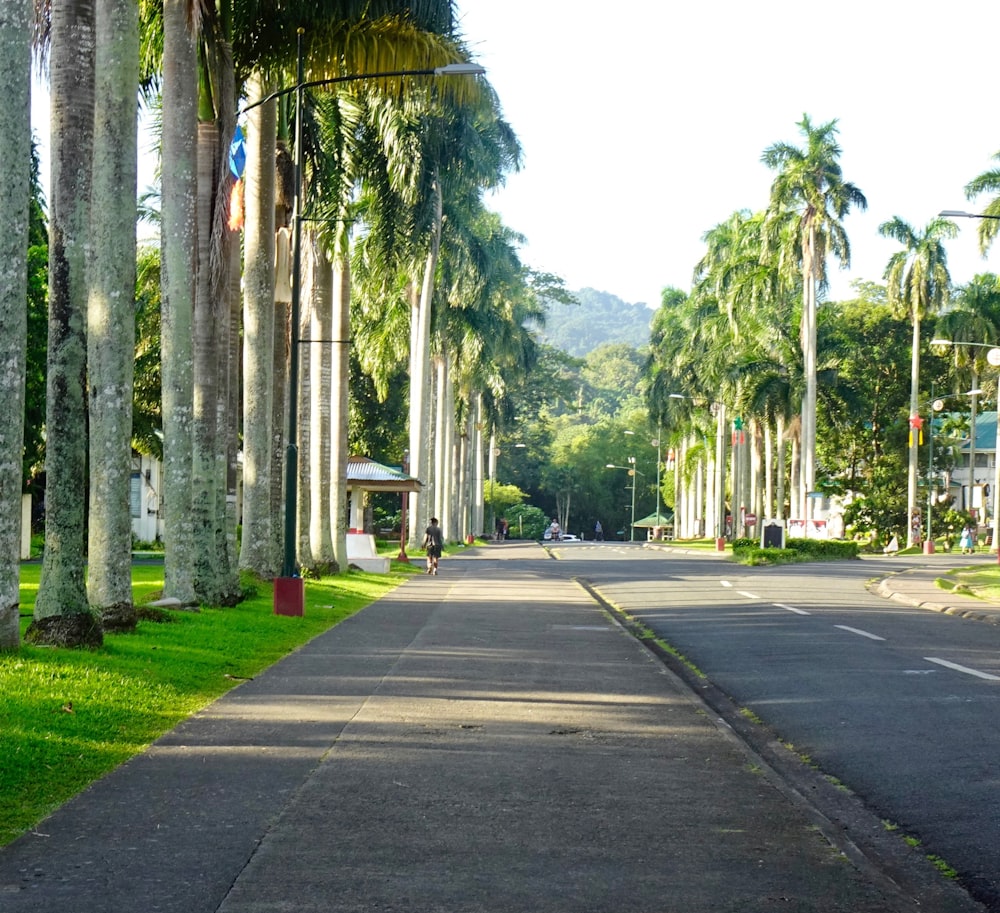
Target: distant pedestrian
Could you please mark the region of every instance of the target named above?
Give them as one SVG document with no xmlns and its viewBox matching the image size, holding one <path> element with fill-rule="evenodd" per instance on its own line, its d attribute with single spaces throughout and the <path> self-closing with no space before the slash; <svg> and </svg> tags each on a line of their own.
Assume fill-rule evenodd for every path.
<svg viewBox="0 0 1000 913">
<path fill-rule="evenodd" d="M 595 524 L 595 541 L 604 541 L 604 534 L 602 525 L 599 519 Z"/>
<path fill-rule="evenodd" d="M 963 554 L 973 554 L 975 550 L 975 534 L 971 525 L 966 524 L 962 531 L 959 544 Z"/>
<path fill-rule="evenodd" d="M 437 575 L 439 559 L 442 553 L 443 545 L 442 532 L 437 518 L 431 518 L 430 525 L 426 528 L 423 546 L 426 550 L 427 566 L 427 574 Z"/>
<path fill-rule="evenodd" d="M 552 541 L 561 541 L 561 528 L 557 518 L 553 517 L 550 528 L 551 538 Z"/>
</svg>

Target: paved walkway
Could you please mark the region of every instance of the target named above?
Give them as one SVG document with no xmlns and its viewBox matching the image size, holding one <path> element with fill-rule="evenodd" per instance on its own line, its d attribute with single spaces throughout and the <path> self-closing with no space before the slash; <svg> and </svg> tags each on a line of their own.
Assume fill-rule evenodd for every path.
<svg viewBox="0 0 1000 913">
<path fill-rule="evenodd" d="M 54 813 L 33 832 L 0 852 L 0 911 L 59 913 L 241 913 L 389 911 L 635 913 L 848 913 L 966 913 L 980 909 L 942 879 L 901 888 L 865 859 L 841 850 L 835 831 L 581 588 L 537 546 L 503 546 L 444 560 L 439 577 L 418 576 L 219 700 Z"/>
</svg>

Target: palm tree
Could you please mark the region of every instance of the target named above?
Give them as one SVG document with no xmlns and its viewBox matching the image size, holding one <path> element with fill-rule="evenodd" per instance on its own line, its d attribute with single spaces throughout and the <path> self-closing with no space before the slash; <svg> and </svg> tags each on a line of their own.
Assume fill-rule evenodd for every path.
<svg viewBox="0 0 1000 913">
<path fill-rule="evenodd" d="M 139 44 L 138 7 L 134 0 L 117 0 L 97 5 L 96 108 L 93 166 L 94 211 L 92 252 L 89 266 L 90 292 L 87 310 L 87 354 L 89 401 L 90 491 L 87 592 L 90 605 L 100 613 L 105 630 L 129 630 L 135 628 L 136 616 L 132 600 L 131 559 L 132 528 L 128 494 L 131 469 L 134 347 L 127 342 L 135 338 L 137 138 L 136 96 L 139 85 Z"/>
<path fill-rule="evenodd" d="M 244 399 L 243 431 L 244 475 L 243 525 L 239 566 L 269 578 L 278 572 L 277 555 L 273 547 L 272 520 L 270 505 L 271 459 L 271 420 L 274 393 L 273 354 L 275 331 L 275 264 L 276 230 L 275 177 L 277 101 L 263 102 L 270 88 L 259 74 L 254 74 L 248 82 L 250 104 L 256 104 L 248 114 L 246 177 L 246 212 L 243 331 L 244 335 L 243 381 Z"/>
<path fill-rule="evenodd" d="M 27 327 L 25 304 L 27 297 L 27 261 L 31 167 L 31 139 L 29 106 L 30 82 L 31 1 L 23 0 L 0 7 L 0 81 L 6 102 L 0 107 L 0 133 L 5 139 L 6 151 L 0 162 L 0 210 L 5 213 L 6 226 L 0 245 L 0 376 L 4 377 L 6 419 L 0 424 L 0 650 L 15 648 L 19 645 L 19 574 L 20 562 L 23 422 Z"/>
<path fill-rule="evenodd" d="M 991 218 L 979 219 L 978 232 L 979 245 L 981 253 L 985 256 L 1000 230 L 1000 168 L 993 168 L 982 173 L 968 183 L 965 188 L 966 197 L 971 201 L 983 193 L 992 193 L 996 195 L 982 209 L 983 214 Z M 993 160 L 1000 162 L 1000 151 L 992 156 Z"/>
<path fill-rule="evenodd" d="M 841 150 L 836 140 L 837 120 L 814 126 L 806 114 L 798 125 L 805 141 L 803 149 L 783 142 L 764 150 L 762 162 L 778 173 L 772 184 L 768 220 L 778 230 L 769 232 L 768 243 L 773 247 L 781 246 L 780 255 L 790 263 L 797 263 L 801 266 L 803 303 L 800 334 L 805 376 L 805 392 L 802 409 L 802 455 L 801 484 L 806 492 L 815 486 L 816 417 L 817 384 L 816 377 L 816 315 L 818 295 L 826 283 L 826 261 L 832 253 L 845 268 L 850 262 L 850 247 L 842 222 L 852 207 L 866 209 L 867 200 L 855 185 L 844 180 L 839 160 Z M 779 231 L 789 211 L 795 214 L 796 232 L 790 237 Z M 808 520 L 809 502 L 806 498 L 804 519 Z"/>
<path fill-rule="evenodd" d="M 885 271 L 889 303 L 898 312 L 906 313 L 911 321 L 913 332 L 912 341 L 910 414 L 911 428 L 909 446 L 907 500 L 907 544 L 911 547 L 919 537 L 919 523 L 914 527 L 914 518 L 917 511 L 917 470 L 918 462 L 920 335 L 921 320 L 936 314 L 949 301 L 950 283 L 944 241 L 957 236 L 958 230 L 954 222 L 940 218 L 932 220 L 921 234 L 897 216 L 881 225 L 878 230 L 883 236 L 900 242 L 905 248 L 892 255 Z"/>
<path fill-rule="evenodd" d="M 40 585 L 33 620 L 25 637 L 35 643 L 100 644 L 103 639 L 99 620 L 90 610 L 84 583 L 86 490 L 86 251 L 89 238 L 91 203 L 91 169 L 79 165 L 90 160 L 93 146 L 95 22 L 93 5 L 83 0 L 54 0 L 51 11 L 50 91 L 52 136 L 50 198 L 49 336 L 48 340 L 46 481 L 46 540 Z"/>
<path fill-rule="evenodd" d="M 191 0 L 164 0 L 162 29 L 163 107 L 162 158 L 170 166 L 164 170 L 162 189 L 161 241 L 162 249 L 162 385 L 163 407 L 165 594 L 186 603 L 194 601 L 194 537 L 191 505 L 193 366 L 193 335 L 196 216 L 195 212 L 197 161 L 196 129 L 198 96 L 196 36 L 190 14 Z"/>
</svg>

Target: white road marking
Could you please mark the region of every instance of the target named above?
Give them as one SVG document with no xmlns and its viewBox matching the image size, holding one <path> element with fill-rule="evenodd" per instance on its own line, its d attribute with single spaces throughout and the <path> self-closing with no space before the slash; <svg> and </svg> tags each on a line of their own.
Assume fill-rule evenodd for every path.
<svg viewBox="0 0 1000 913">
<path fill-rule="evenodd" d="M 719 581 L 723 587 L 731 587 L 732 583 L 726 580 Z"/>
<path fill-rule="evenodd" d="M 792 612 L 799 615 L 807 616 L 811 614 L 808 611 L 788 605 L 776 603 L 774 605 L 779 608 Z"/>
<path fill-rule="evenodd" d="M 886 639 L 880 636 L 853 627 L 841 625 L 836 625 L 837 628 L 877 641 L 885 641 Z"/>
<path fill-rule="evenodd" d="M 739 595 L 743 596 L 749 599 L 758 599 L 763 598 L 758 595 L 744 591 L 737 591 Z"/>
<path fill-rule="evenodd" d="M 1000 676 L 989 674 L 942 659 L 933 657 L 924 657 L 925 660 L 951 669 L 983 679 L 993 681 L 1000 681 Z"/>
</svg>

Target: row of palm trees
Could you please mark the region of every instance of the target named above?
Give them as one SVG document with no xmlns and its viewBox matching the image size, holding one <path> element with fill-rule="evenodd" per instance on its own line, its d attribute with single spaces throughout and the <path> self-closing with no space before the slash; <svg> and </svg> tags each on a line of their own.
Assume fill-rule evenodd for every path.
<svg viewBox="0 0 1000 913">
<path fill-rule="evenodd" d="M 765 516 L 790 516 L 808 521 L 817 485 L 816 462 L 817 404 L 837 409 L 830 391 L 836 374 L 837 352 L 817 348 L 817 305 L 824 296 L 829 258 L 848 266 L 851 248 L 842 221 L 850 209 L 866 207 L 865 195 L 841 175 L 836 120 L 817 126 L 806 116 L 800 122 L 802 147 L 780 143 L 766 149 L 761 160 L 777 172 L 767 207 L 759 212 L 740 211 L 705 234 L 706 252 L 697 265 L 691 294 L 668 289 L 654 323 L 649 368 L 650 413 L 657 423 L 676 430 L 683 484 L 678 483 L 678 534 L 726 533 L 726 501 Z M 953 221 L 933 218 L 921 232 L 897 216 L 879 226 L 880 234 L 901 244 L 885 269 L 887 303 L 912 323 L 910 417 L 919 415 L 921 324 L 944 310 L 952 292 L 944 242 L 958 234 Z M 981 276 L 982 294 L 976 299 L 976 281 L 963 291 L 940 331 L 959 341 L 980 343 L 1000 338 L 986 302 L 996 302 L 996 279 Z M 917 510 L 917 433 L 908 446 L 908 518 Z M 1000 190 L 1000 173 L 986 173 L 966 186 L 970 199 L 986 190 Z M 979 236 L 984 254 L 995 234 L 995 223 L 984 222 Z M 955 358 L 968 358 L 969 349 L 958 346 Z M 985 210 L 1000 212 L 1000 196 Z M 828 466 L 828 477 L 843 467 Z"/>
<path fill-rule="evenodd" d="M 178 601 L 229 604 L 239 598 L 239 568 L 274 577 L 279 567 L 285 465 L 299 472 L 296 538 L 297 565 L 345 570 L 348 348 L 381 384 L 403 363 L 410 372 L 410 470 L 426 484 L 411 513 L 411 538 L 437 512 L 451 538 L 477 528 L 485 437 L 504 408 L 506 372 L 521 370 L 535 355 L 525 323 L 541 319 L 540 297 L 553 280 L 526 271 L 516 254 L 519 239 L 483 207 L 483 194 L 519 163 L 520 149 L 486 80 L 379 79 L 337 84 L 337 92 L 295 92 L 305 103 L 295 112 L 281 88 L 369 73 L 422 71 L 467 60 L 450 0 L 275 4 L 250 0 L 55 0 L 37 7 L 36 47 L 48 53 L 52 115 L 45 549 L 40 590 L 28 639 L 43 643 L 97 644 L 105 630 L 135 625 L 131 602 L 129 486 L 134 347 L 136 99 L 140 86 L 161 99 L 161 339 L 166 591 Z M 8 98 L 27 98 L 32 17 L 26 4 L 0 13 L 0 41 Z M 5 202 L 27 196 L 28 153 L 13 162 L 31 134 L 25 112 L 14 105 L 0 180 Z M 2 644 L 17 644 L 17 534 L 2 528 Z M 283 455 L 292 368 L 302 379 L 294 462 Z M 2 326 L 14 390 L 23 376 L 24 331 L 13 321 Z M 246 174 L 230 169 L 228 158 L 241 100 L 248 111 Z M 301 266 L 302 324 L 290 327 L 289 261 Z M 288 244 L 296 179 L 303 187 L 302 244 L 294 255 Z M 245 486 L 242 544 L 236 544 L 236 469 L 241 437 Z M 5 281 L 0 314 L 24 312 L 23 287 Z M 14 230 L 7 235 L 22 277 L 25 243 L 13 204 Z M 21 484 L 1 480 L 5 519 Z M 3 464 L 21 443 L 5 432 Z M 290 361 L 291 339 L 300 340 L 301 362 Z"/>
</svg>

